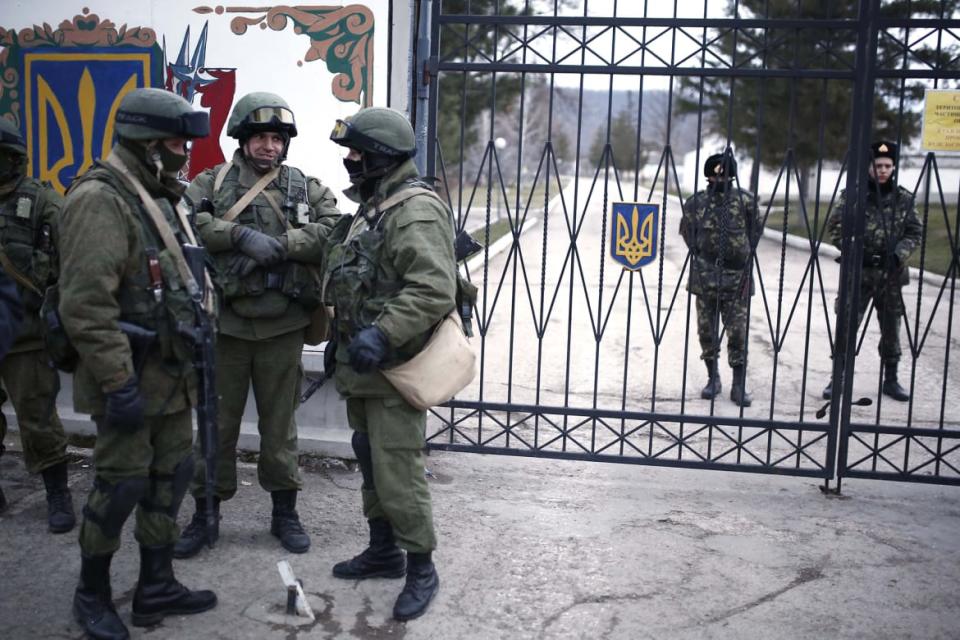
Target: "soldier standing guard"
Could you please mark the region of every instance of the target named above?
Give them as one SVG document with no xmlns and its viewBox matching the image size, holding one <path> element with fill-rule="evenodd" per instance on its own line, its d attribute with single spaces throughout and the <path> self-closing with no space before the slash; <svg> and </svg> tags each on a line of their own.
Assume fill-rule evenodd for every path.
<svg viewBox="0 0 960 640">
<path fill-rule="evenodd" d="M 260 441 L 258 476 L 261 487 L 272 494 L 271 532 L 290 553 L 305 553 L 311 544 L 295 508 L 301 484 L 295 415 L 302 373 L 301 356 L 311 311 L 320 305 L 319 273 L 286 252 L 286 232 L 309 225 L 320 235 L 340 217 L 333 193 L 318 180 L 284 163 L 291 139 L 298 134 L 293 113 L 282 97 L 262 91 L 246 95 L 236 103 L 228 123 L 228 134 L 240 143 L 231 161 L 200 173 L 191 184 L 186 195 L 198 209 L 197 224 L 206 248 L 213 254 L 224 298 L 216 350 L 219 409 L 219 448 L 214 501 L 215 517 L 219 517 L 219 504 L 236 495 L 236 447 L 251 381 L 257 406 Z M 192 488 L 197 510 L 176 546 L 176 558 L 195 556 L 207 541 L 204 465 L 200 462 Z"/>
<path fill-rule="evenodd" d="M 865 217 L 863 258 L 857 314 L 858 327 L 871 303 L 875 309 L 881 332 L 879 350 L 883 368 L 882 393 L 902 403 L 910 399 L 910 394 L 898 383 L 898 365 L 901 355 L 899 332 L 904 309 L 901 290 L 909 281 L 909 269 L 905 263 L 922 241 L 923 226 L 917 215 L 913 194 L 897 185 L 895 177 L 898 153 L 897 144 L 887 141 L 877 141 L 871 145 L 872 162 L 868 168 L 868 181 L 865 207 L 861 214 Z M 832 244 L 840 248 L 842 244 L 842 218 L 847 193 L 843 190 L 827 223 Z M 822 392 L 823 399 L 832 399 L 832 380 Z"/>
<path fill-rule="evenodd" d="M 751 265 L 754 247 L 762 232 L 756 196 L 735 186 L 736 164 L 731 151 L 707 157 L 703 170 L 708 182 L 707 188 L 697 192 L 684 203 L 680 232 L 691 253 L 689 278 L 687 288 L 696 298 L 697 326 L 702 358 L 708 371 L 708 382 L 701 392 L 702 399 L 713 399 L 723 390 L 718 368 L 719 352 L 719 318 L 723 321 L 727 337 L 728 362 L 733 371 L 730 399 L 741 407 L 749 407 L 752 403 L 751 395 L 745 389 L 746 351 L 749 298 L 754 292 Z"/>
<path fill-rule="evenodd" d="M 415 135 L 405 115 L 387 108 L 366 108 L 344 121 L 338 121 L 330 139 L 348 149 L 344 163 L 353 186 L 345 193 L 361 205 L 357 214 L 339 223 L 329 237 L 334 244 L 327 261 L 328 294 L 336 307 L 334 380 L 339 393 L 346 398 L 348 422 L 353 430 L 352 445 L 361 467 L 363 512 L 369 523 L 370 544 L 360 555 L 334 565 L 333 575 L 343 579 L 398 578 L 406 574 L 406 583 L 392 610 L 396 620 L 408 620 L 423 615 L 440 584 L 431 556 L 436 544 L 429 490 L 424 476 L 423 449 L 425 445 L 426 412 L 412 407 L 379 371 L 414 357 L 423 347 L 436 324 L 456 306 L 457 278 L 451 219 L 447 206 L 420 181 L 412 157 L 416 153 Z"/>
<path fill-rule="evenodd" d="M 170 614 L 194 614 L 213 608 L 218 600 L 212 591 L 191 591 L 175 580 L 172 563 L 177 513 L 193 473 L 191 405 L 196 401 L 196 374 L 191 363 L 191 347 L 179 328 L 194 325 L 198 313 L 212 313 L 214 300 L 207 278 L 187 267 L 183 252 L 195 247 L 194 235 L 179 204 L 184 188 L 176 177 L 187 160 L 187 140 L 209 135 L 208 115 L 196 111 L 181 97 L 160 89 L 135 89 L 122 98 L 114 122 L 118 140 L 105 163 L 99 162 L 71 185 L 61 216 L 62 271 L 59 308 L 63 326 L 80 356 L 74 379 L 74 405 L 78 412 L 91 414 L 97 426 L 94 484 L 85 507 L 79 539 L 82 563 L 72 611 L 88 635 L 94 638 L 128 638 L 128 632 L 112 603 L 109 571 L 124 523 L 136 507 L 135 536 L 140 546 L 140 572 L 132 604 L 132 623 L 137 626 L 153 626 Z M 136 351 L 118 321 L 156 334 L 153 343 Z"/>
<path fill-rule="evenodd" d="M 0 375 L 4 388 L 0 393 L 0 404 L 8 395 L 17 417 L 26 466 L 29 473 L 41 473 L 45 484 L 48 507 L 48 527 L 52 533 L 63 533 L 72 530 L 76 521 L 67 480 L 66 436 L 56 409 L 56 398 L 59 388 L 59 377 L 44 349 L 39 313 L 46 289 L 56 281 L 58 269 L 57 242 L 57 224 L 63 199 L 51 186 L 26 176 L 27 150 L 19 130 L 8 120 L 0 117 L 0 256 L 0 264 L 15 282 L 24 306 L 24 319 L 14 345 L 0 365 Z M 0 413 L 0 455 L 7 429 L 6 418 Z M 0 508 L 6 503 L 0 490 Z"/>
</svg>

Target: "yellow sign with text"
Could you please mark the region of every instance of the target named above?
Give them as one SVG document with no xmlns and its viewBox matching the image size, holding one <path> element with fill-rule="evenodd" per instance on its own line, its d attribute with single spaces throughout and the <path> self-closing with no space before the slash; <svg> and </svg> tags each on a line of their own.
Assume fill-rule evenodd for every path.
<svg viewBox="0 0 960 640">
<path fill-rule="evenodd" d="M 960 152 L 960 90 L 928 90 L 925 93 L 922 134 L 922 148 L 926 151 L 937 151 Z"/>
</svg>

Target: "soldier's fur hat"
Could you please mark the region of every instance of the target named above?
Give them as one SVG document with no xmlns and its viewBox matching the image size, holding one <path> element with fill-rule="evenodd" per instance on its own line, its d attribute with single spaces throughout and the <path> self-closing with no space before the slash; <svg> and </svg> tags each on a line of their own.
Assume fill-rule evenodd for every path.
<svg viewBox="0 0 960 640">
<path fill-rule="evenodd" d="M 715 178 L 719 180 L 724 180 L 732 178 L 737 175 L 737 164 L 731 152 L 728 151 L 721 154 L 715 154 L 708 157 L 705 162 L 703 169 L 705 178 Z"/>
<path fill-rule="evenodd" d="M 881 158 L 887 158 L 891 160 L 896 164 L 898 159 L 898 148 L 897 144 L 889 141 L 879 140 L 870 145 L 871 151 L 874 159 Z"/>
</svg>

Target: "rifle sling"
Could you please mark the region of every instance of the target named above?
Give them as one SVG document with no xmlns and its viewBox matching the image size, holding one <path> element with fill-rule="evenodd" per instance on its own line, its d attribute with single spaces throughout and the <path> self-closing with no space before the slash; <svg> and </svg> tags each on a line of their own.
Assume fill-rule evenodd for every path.
<svg viewBox="0 0 960 640">
<path fill-rule="evenodd" d="M 279 166 L 264 175 L 238 200 L 234 204 L 225 214 L 222 219 L 227 222 L 231 222 L 249 205 L 252 200 L 266 188 L 279 174 Z M 215 181 L 215 185 L 214 194 L 219 190 Z M 274 201 L 268 198 L 273 206 L 275 206 Z M 267 196 L 266 191 L 263 195 Z"/>
<path fill-rule="evenodd" d="M 0 264 L 7 273 L 20 285 L 36 294 L 42 298 L 43 294 L 30 280 L 15 267 L 1 247 L 0 249 Z"/>
<path fill-rule="evenodd" d="M 208 290 L 206 288 L 210 282 L 209 274 L 204 270 L 205 281 L 204 285 L 205 289 L 201 291 L 185 259 L 182 248 L 176 239 L 169 223 L 156 203 L 139 180 L 132 173 L 116 155 L 110 155 L 105 162 L 120 173 L 135 190 L 147 211 L 165 246 L 173 258 L 181 279 L 187 288 L 188 293 L 197 300 L 200 295 L 205 301 L 205 310 L 212 296 L 205 295 Z M 183 228 L 191 242 L 196 242 L 188 223 Z M 183 212 L 179 207 L 175 207 L 182 226 L 185 222 Z"/>
</svg>

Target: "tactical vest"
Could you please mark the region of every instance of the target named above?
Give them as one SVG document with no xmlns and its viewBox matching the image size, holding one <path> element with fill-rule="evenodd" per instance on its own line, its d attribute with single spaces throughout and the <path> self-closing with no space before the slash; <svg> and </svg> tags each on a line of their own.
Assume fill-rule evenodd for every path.
<svg viewBox="0 0 960 640">
<path fill-rule="evenodd" d="M 143 259 L 139 261 L 137 270 L 131 275 L 125 275 L 116 294 L 122 320 L 156 332 L 164 369 L 172 376 L 182 375 L 191 369 L 192 348 L 177 329 L 181 326 L 189 327 L 194 324 L 195 314 L 194 305 L 182 280 L 173 256 L 165 247 L 146 210 L 139 198 L 118 175 L 98 161 L 89 171 L 74 181 L 74 185 L 94 179 L 109 185 L 138 217 L 140 237 L 144 250 Z M 154 199 L 181 245 L 188 243 L 172 204 L 164 197 Z"/>
<path fill-rule="evenodd" d="M 306 265 L 290 260 L 268 268 L 258 267 L 244 277 L 229 273 L 229 265 L 238 252 L 225 251 L 213 255 L 224 299 L 239 316 L 254 318 L 278 317 L 286 311 L 290 301 L 296 301 L 309 311 L 319 306 L 320 296 L 316 277 Z M 316 219 L 315 211 L 309 204 L 306 178 L 301 170 L 283 165 L 277 179 L 284 197 L 278 204 L 283 216 L 282 220 L 264 193 L 260 192 L 233 222 L 250 227 L 274 237 L 280 236 L 290 228 L 300 228 Z M 213 199 L 214 215 L 221 219 L 248 190 L 239 183 L 240 168 L 235 165 L 229 169 Z"/>
<path fill-rule="evenodd" d="M 17 189 L 10 194 L 0 207 L 0 242 L 6 255 L 19 274 L 31 281 L 38 292 L 43 292 L 56 278 L 56 253 L 50 224 L 40 220 L 42 183 L 28 177 L 23 179 Z M 19 283 L 18 288 L 27 311 L 32 312 L 39 310 L 43 296 Z"/>
<path fill-rule="evenodd" d="M 382 228 L 389 214 L 404 203 L 399 203 L 386 210 L 380 211 L 372 217 L 366 217 L 363 213 L 341 217 L 330 233 L 328 243 L 332 246 L 327 262 L 327 279 L 326 290 L 328 301 L 336 308 L 335 329 L 342 342 L 361 328 L 373 324 L 386 302 L 402 288 L 403 284 L 392 270 L 387 269 L 381 256 L 385 240 Z M 423 344 L 406 345 L 407 352 L 397 352 L 398 360 L 406 360 L 416 354 Z M 418 181 L 407 181 L 395 193 L 413 186 L 426 188 L 430 186 Z M 471 308 L 476 299 L 476 290 L 471 284 L 465 283 L 472 291 L 465 294 L 473 297 L 466 302 Z M 458 278 L 458 300 L 465 292 L 462 278 Z"/>
</svg>

